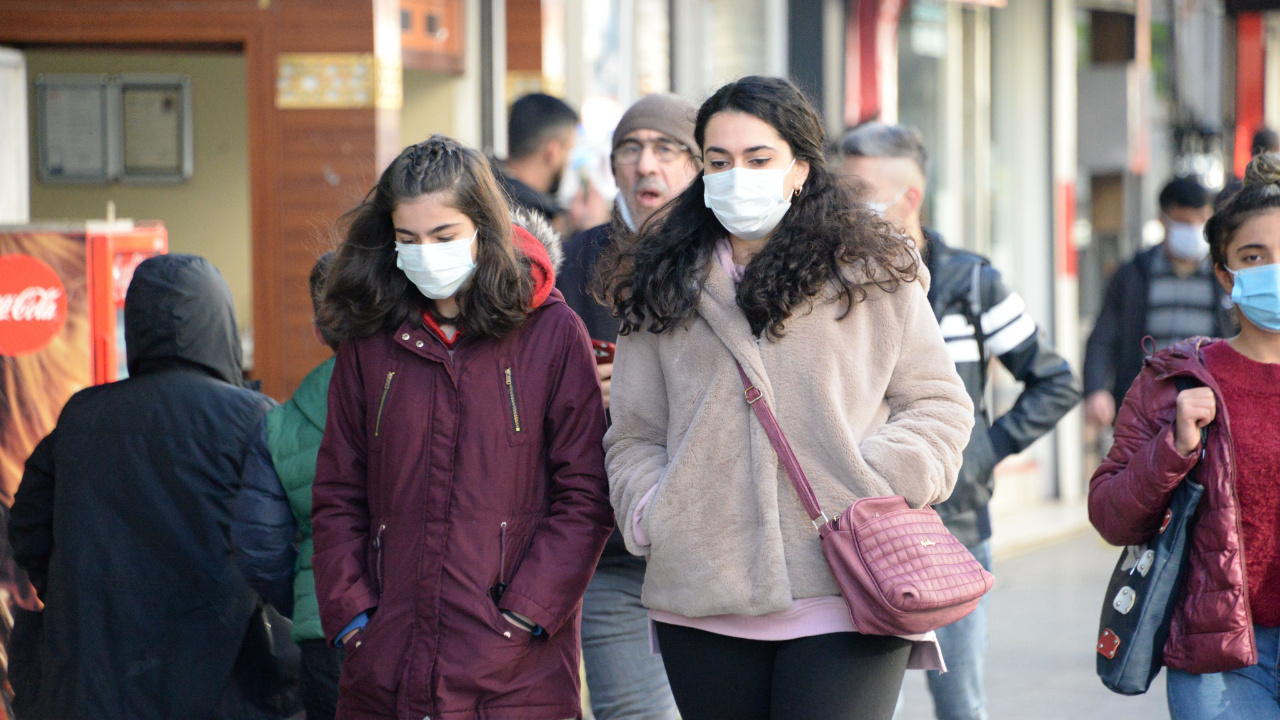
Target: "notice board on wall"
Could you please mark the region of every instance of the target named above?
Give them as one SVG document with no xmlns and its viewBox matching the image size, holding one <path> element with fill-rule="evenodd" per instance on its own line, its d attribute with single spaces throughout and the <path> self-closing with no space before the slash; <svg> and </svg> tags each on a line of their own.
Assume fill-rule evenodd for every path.
<svg viewBox="0 0 1280 720">
<path fill-rule="evenodd" d="M 36 81 L 39 176 L 42 182 L 56 184 L 123 182 L 133 184 L 165 184 L 181 182 L 193 176 L 194 156 L 191 89 L 189 79 L 177 74 L 146 74 L 98 75 L 42 74 Z"/>
<path fill-rule="evenodd" d="M 59 75 L 41 75 L 36 79 L 37 129 L 38 135 L 39 175 L 41 182 L 58 184 L 79 183 L 106 183 L 118 177 L 120 170 L 120 136 L 119 89 L 108 75 L 63 74 Z"/>
<path fill-rule="evenodd" d="M 129 74 L 117 76 L 121 94 L 123 162 L 120 180 L 130 183 L 172 183 L 189 179 L 193 172 L 193 138 L 190 81 L 179 75 Z"/>
</svg>

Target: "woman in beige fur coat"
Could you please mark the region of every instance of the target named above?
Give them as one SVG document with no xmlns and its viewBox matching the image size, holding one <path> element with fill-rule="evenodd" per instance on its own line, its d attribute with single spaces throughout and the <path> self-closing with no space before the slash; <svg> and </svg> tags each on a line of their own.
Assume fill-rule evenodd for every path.
<svg viewBox="0 0 1280 720">
<path fill-rule="evenodd" d="M 599 287 L 622 320 L 612 388 L 612 427 L 605 440 L 612 503 L 629 550 L 649 558 L 642 599 L 650 611 L 677 704 L 685 718 L 845 720 L 890 717 L 907 666 L 935 667 L 912 639 L 858 634 L 820 550 L 819 538 L 744 395 L 735 360 L 763 393 L 794 448 L 824 509 L 833 516 L 861 497 L 901 494 L 915 507 L 941 502 L 950 494 L 974 417 L 926 298 L 927 273 L 909 242 L 870 212 L 824 164 L 822 122 L 800 92 L 786 80 L 750 76 L 721 88 L 699 109 L 695 134 L 704 161 L 704 174 L 601 266 Z"/>
</svg>

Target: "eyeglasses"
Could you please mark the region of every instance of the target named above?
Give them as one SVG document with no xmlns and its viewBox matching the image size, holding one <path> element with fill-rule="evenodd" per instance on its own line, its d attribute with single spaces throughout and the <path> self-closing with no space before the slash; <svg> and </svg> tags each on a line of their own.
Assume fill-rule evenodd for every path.
<svg viewBox="0 0 1280 720">
<path fill-rule="evenodd" d="M 638 163 L 646 147 L 650 148 L 658 162 L 669 163 L 681 158 L 685 154 L 689 152 L 689 146 L 668 140 L 659 140 L 643 142 L 635 140 L 627 140 L 621 143 L 614 151 L 613 155 L 615 162 L 626 165 Z"/>
</svg>

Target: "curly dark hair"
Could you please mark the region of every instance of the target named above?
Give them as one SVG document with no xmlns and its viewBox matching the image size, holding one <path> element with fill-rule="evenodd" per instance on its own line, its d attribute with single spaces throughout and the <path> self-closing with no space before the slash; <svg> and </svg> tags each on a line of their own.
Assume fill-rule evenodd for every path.
<svg viewBox="0 0 1280 720">
<path fill-rule="evenodd" d="M 478 229 L 476 271 L 457 293 L 459 316 L 449 319 L 473 337 L 501 338 L 526 319 L 533 291 L 529 259 L 514 245 L 511 215 L 488 160 L 478 152 L 438 133 L 421 143 L 408 147 L 390 164 L 362 202 L 339 221 L 347 230 L 330 267 L 316 321 L 326 336 L 346 340 L 391 331 L 426 312 L 435 313 L 435 303 L 422 295 L 397 266 L 392 212 L 400 204 L 431 193 L 446 192 L 451 196 L 450 204 L 468 217 Z"/>
<path fill-rule="evenodd" d="M 909 250 L 909 241 L 869 210 L 853 188 L 828 169 L 824 153 L 825 135 L 821 120 L 803 94 L 787 79 L 751 76 L 723 86 L 702 104 L 696 119 L 695 136 L 699 149 L 705 151 L 705 130 L 711 118 L 721 112 L 745 112 L 771 125 L 787 143 L 794 157 L 809 164 L 808 179 L 781 222 L 749 264 L 735 296 L 754 333 L 780 339 L 788 319 L 833 286 L 845 306 L 841 319 L 868 294 L 863 278 L 872 278 L 883 291 L 894 292 L 900 283 L 916 280 L 919 262 Z M 666 204 L 639 229 L 637 236 L 616 242 L 599 263 L 592 292 L 620 318 L 622 335 L 644 329 L 660 334 L 687 323 L 694 316 L 716 242 L 729 234 L 704 202 L 704 183 L 700 174 L 685 191 Z"/>
</svg>

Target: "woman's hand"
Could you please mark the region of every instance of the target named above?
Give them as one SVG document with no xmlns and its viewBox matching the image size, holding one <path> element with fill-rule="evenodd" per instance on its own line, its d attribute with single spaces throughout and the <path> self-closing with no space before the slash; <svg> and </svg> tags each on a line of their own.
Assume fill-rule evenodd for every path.
<svg viewBox="0 0 1280 720">
<path fill-rule="evenodd" d="M 355 627 L 340 638 L 341 646 L 346 647 L 349 641 L 361 631 L 362 627 Z"/>
<path fill-rule="evenodd" d="M 1090 394 L 1085 400 L 1086 417 L 1091 424 L 1102 427 L 1109 427 L 1114 424 L 1116 412 L 1115 400 L 1108 390 L 1097 390 Z"/>
<path fill-rule="evenodd" d="M 606 410 L 609 409 L 611 381 L 613 372 L 613 363 L 597 364 L 597 371 L 601 385 L 603 403 Z"/>
<path fill-rule="evenodd" d="M 510 611 L 502 610 L 501 613 L 504 619 L 509 623 L 520 629 L 530 633 L 536 633 L 538 626 L 531 619 L 521 614 Z"/>
<path fill-rule="evenodd" d="M 1206 387 L 1196 387 L 1178 393 L 1176 404 L 1175 435 L 1175 449 L 1183 456 L 1189 456 L 1200 444 L 1200 430 L 1216 418 L 1216 400 L 1213 391 Z"/>
</svg>

